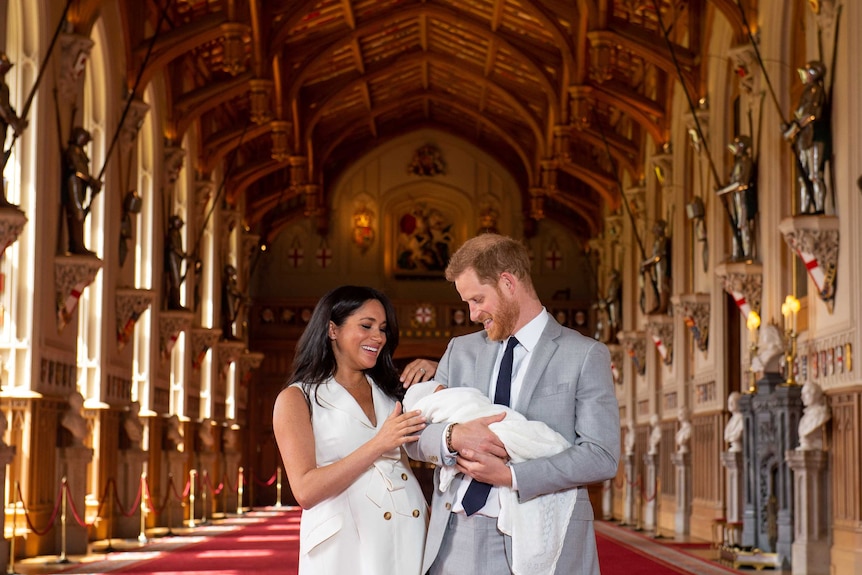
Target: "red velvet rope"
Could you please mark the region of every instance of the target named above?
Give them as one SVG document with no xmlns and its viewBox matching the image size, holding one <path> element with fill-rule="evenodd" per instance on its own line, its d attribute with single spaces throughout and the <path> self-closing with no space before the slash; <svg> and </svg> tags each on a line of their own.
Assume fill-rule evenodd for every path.
<svg viewBox="0 0 862 575">
<path fill-rule="evenodd" d="M 131 506 L 128 511 L 126 511 L 120 500 L 115 485 L 114 488 L 114 500 L 116 505 L 120 510 L 121 514 L 126 517 L 131 517 L 136 513 L 140 503 L 141 494 L 141 482 L 138 480 L 138 490 L 134 502 Z M 113 478 L 108 483 L 113 483 Z"/>
<path fill-rule="evenodd" d="M 260 482 L 253 474 L 253 479 L 256 484 L 260 486 L 268 486 L 272 485 L 275 481 L 277 472 L 273 472 L 273 473 L 269 480 L 265 482 Z"/>
<path fill-rule="evenodd" d="M 107 490 L 112 484 L 110 480 L 106 485 L 105 490 L 96 511 L 94 522 L 90 524 L 86 523 L 85 519 L 81 518 L 76 508 L 68 483 L 63 482 L 63 489 L 65 489 L 69 506 L 76 521 L 81 527 L 88 528 L 94 525 L 96 521 L 100 518 L 102 509 L 108 498 Z"/>
<path fill-rule="evenodd" d="M 213 487 L 209 474 L 205 474 L 205 483 L 209 488 L 213 496 L 218 496 L 224 488 L 224 482 L 220 483 L 217 488 Z"/>
<path fill-rule="evenodd" d="M 61 486 L 51 516 L 48 521 L 47 527 L 43 530 L 37 529 L 32 522 L 29 513 L 24 506 L 24 515 L 28 526 L 30 530 L 39 536 L 43 536 L 50 532 L 54 525 L 57 516 L 60 509 L 61 497 L 63 486 Z M 21 492 L 20 485 L 17 486 L 18 501 L 25 502 Z"/>
<path fill-rule="evenodd" d="M 228 490 L 228 491 L 233 492 L 237 490 L 237 484 L 231 485 L 229 477 L 226 470 L 225 472 L 222 481 L 226 486 Z"/>
</svg>

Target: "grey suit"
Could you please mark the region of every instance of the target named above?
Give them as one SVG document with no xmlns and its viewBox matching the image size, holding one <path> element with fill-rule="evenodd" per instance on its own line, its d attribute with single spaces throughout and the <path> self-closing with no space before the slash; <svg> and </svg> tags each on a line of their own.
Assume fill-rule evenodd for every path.
<svg viewBox="0 0 862 575">
<path fill-rule="evenodd" d="M 522 384 L 516 407 L 529 419 L 544 422 L 572 443 L 572 447 L 551 457 L 528 461 L 514 465 L 520 501 L 527 501 L 544 494 L 567 489 L 578 489 L 579 493 L 556 572 L 567 575 L 590 575 L 599 573 L 592 520 L 593 516 L 586 485 L 616 476 L 620 446 L 619 412 L 612 381 L 609 351 L 605 345 L 562 326 L 549 316 L 548 322 L 535 348 Z M 435 379 L 448 387 L 471 386 L 488 393 L 499 343 L 488 339 L 484 331 L 452 339 L 438 367 Z M 436 473 L 432 508 L 422 572 L 430 568 L 440 548 L 461 476 L 443 494 L 437 488 L 440 473 Z M 422 433 L 419 442 L 408 445 L 408 452 L 412 458 L 440 464 L 443 424 L 430 424 Z M 511 540 L 506 537 L 507 556 L 511 558 Z"/>
</svg>

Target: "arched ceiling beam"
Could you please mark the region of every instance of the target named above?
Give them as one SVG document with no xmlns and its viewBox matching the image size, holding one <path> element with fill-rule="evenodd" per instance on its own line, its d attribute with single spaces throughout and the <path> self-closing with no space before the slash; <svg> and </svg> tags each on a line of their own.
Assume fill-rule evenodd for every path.
<svg viewBox="0 0 862 575">
<path fill-rule="evenodd" d="M 711 0 L 711 3 L 715 5 L 716 9 L 723 14 L 730 24 L 734 33 L 734 37 L 738 40 L 747 39 L 747 34 L 742 16 L 740 13 L 739 6 L 735 0 Z M 749 22 L 756 21 L 756 18 L 748 18 Z M 757 30 L 752 30 L 753 34 Z"/>
<path fill-rule="evenodd" d="M 660 120 L 664 120 L 665 116 L 664 110 L 657 106 L 650 110 L 645 109 L 641 100 L 636 101 L 630 96 L 615 91 L 609 90 L 602 86 L 597 86 L 591 95 L 597 99 L 618 108 L 624 112 L 651 134 L 655 143 L 660 146 L 666 142 L 667 138 L 664 127 L 655 121 L 649 114 L 655 114 Z"/>
<path fill-rule="evenodd" d="M 202 16 L 191 23 L 167 32 L 160 34 L 156 41 L 146 67 L 141 74 L 140 89 L 145 88 L 156 73 L 175 59 L 203 44 L 214 41 L 221 37 L 224 33 L 220 26 L 227 21 L 223 13 Z M 151 42 L 151 37 L 147 37 L 134 51 L 135 60 L 139 62 L 143 61 Z"/>
<path fill-rule="evenodd" d="M 619 137 L 615 137 L 614 134 L 606 134 L 603 140 L 601 132 L 597 133 L 590 129 L 574 132 L 574 134 L 570 137 L 590 144 L 597 149 L 602 155 L 606 155 L 605 139 L 608 141 L 608 146 L 612 157 L 622 169 L 628 171 L 636 180 L 640 176 L 637 167 L 633 159 L 639 156 L 639 151 L 637 147 L 628 140 Z"/>
<path fill-rule="evenodd" d="M 206 174 L 215 169 L 217 163 L 231 151 L 243 144 L 251 141 L 270 132 L 271 128 L 270 123 L 254 124 L 248 127 L 232 128 L 215 133 L 203 143 L 203 148 L 199 162 L 199 171 Z"/>
<path fill-rule="evenodd" d="M 541 22 L 549 31 L 553 37 L 556 45 L 561 51 L 564 67 L 570 67 L 573 63 L 573 55 L 570 49 L 570 40 L 553 20 L 546 15 L 535 0 L 522 0 L 519 4 L 521 8 Z M 281 50 L 281 46 L 285 43 L 291 30 L 318 4 L 320 0 L 303 0 L 290 15 L 286 17 L 281 26 L 274 32 L 270 46 L 273 54 Z M 397 14 L 403 17 L 404 14 L 409 14 L 412 9 L 424 14 L 430 14 L 437 11 L 441 14 L 440 18 L 459 23 L 465 21 L 468 17 L 466 12 L 456 11 L 435 6 L 424 5 L 414 8 L 397 8 Z"/>
<path fill-rule="evenodd" d="M 275 171 L 288 168 L 287 163 L 279 162 L 268 158 L 251 164 L 246 164 L 242 171 L 231 177 L 227 185 L 227 199 L 228 203 L 232 204 L 236 203 L 236 199 L 242 195 L 246 189 L 256 181 Z"/>
<path fill-rule="evenodd" d="M 454 109 L 473 118 L 476 122 L 484 124 L 488 130 L 506 142 L 515 152 L 522 161 L 529 182 L 535 181 L 533 176 L 535 172 L 530 156 L 520 143 L 497 124 L 468 107 L 448 97 L 430 92 L 420 92 L 410 95 L 405 95 L 397 101 L 385 106 L 376 108 L 371 114 L 376 117 L 407 106 L 417 101 L 430 102 L 436 102 Z M 367 120 L 363 118 L 356 120 L 353 124 L 345 126 L 341 131 L 341 135 L 330 142 L 327 147 L 320 155 L 321 159 L 318 165 L 325 165 L 329 157 L 338 146 L 356 129 L 367 124 Z"/>
<path fill-rule="evenodd" d="M 427 34 L 427 17 L 432 16 L 441 19 L 456 19 L 459 26 L 497 46 L 505 48 L 527 64 L 533 74 L 537 77 L 543 90 L 548 96 L 549 108 L 559 116 L 560 111 L 559 100 L 556 96 L 558 90 L 552 84 L 539 63 L 501 36 L 494 33 L 475 19 L 441 7 L 426 5 L 398 10 L 370 20 L 361 27 L 313 52 L 317 55 L 303 64 L 298 70 L 291 74 L 292 79 L 288 96 L 291 101 L 297 97 L 299 92 L 308 76 L 318 70 L 330 59 L 333 52 L 351 44 L 370 32 L 376 33 L 398 21 L 402 21 L 407 17 L 419 17 L 423 34 Z M 397 56 L 386 60 L 386 68 L 394 61 L 401 59 Z M 419 38 L 423 51 L 427 50 L 426 44 Z"/>
<path fill-rule="evenodd" d="M 570 162 L 562 162 L 559 166 L 560 169 L 583 182 L 598 193 L 605 201 L 612 210 L 619 206 L 619 197 L 612 190 L 616 188 L 616 182 L 605 174 L 601 174 L 580 165 Z"/>
<path fill-rule="evenodd" d="M 181 96 L 174 105 L 172 122 L 174 129 L 173 139 L 179 142 L 190 125 L 208 111 L 213 109 L 220 105 L 248 92 L 250 88 L 249 81 L 254 77 L 250 71 L 226 81 L 207 85 L 203 88 L 192 91 Z"/>
<path fill-rule="evenodd" d="M 459 75 L 466 76 L 478 85 L 490 86 L 498 96 L 515 110 L 523 121 L 527 124 L 533 133 L 539 153 L 544 146 L 544 142 L 542 130 L 538 120 L 533 115 L 530 110 L 503 88 L 494 82 L 485 78 L 479 73 L 459 67 L 445 57 L 429 53 L 418 53 L 399 60 L 398 66 L 403 68 L 414 64 L 419 65 L 430 62 L 449 69 Z M 314 114 L 305 127 L 304 132 L 304 140 L 308 141 L 314 131 L 316 125 L 332 102 L 337 100 L 342 93 L 348 92 L 368 81 L 373 80 L 376 76 L 393 74 L 392 68 L 381 70 L 373 74 L 361 77 L 333 90 L 325 101 L 320 104 Z"/>
<path fill-rule="evenodd" d="M 558 189 L 548 193 L 546 197 L 569 208 L 581 217 L 589 228 L 589 235 L 578 234 L 584 237 L 595 237 L 599 231 L 595 215 L 572 195 Z M 546 217 L 564 224 L 570 223 L 564 218 L 556 218 L 554 210 L 546 211 Z"/>
</svg>

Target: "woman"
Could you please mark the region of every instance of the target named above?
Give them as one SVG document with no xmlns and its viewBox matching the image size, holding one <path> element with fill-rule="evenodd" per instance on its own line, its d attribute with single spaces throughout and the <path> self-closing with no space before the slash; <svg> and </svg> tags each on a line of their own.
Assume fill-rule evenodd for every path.
<svg viewBox="0 0 862 575">
<path fill-rule="evenodd" d="M 293 371 L 286 386 L 276 399 L 273 417 L 274 431 L 294 497 L 304 510 L 301 521 L 299 575 L 336 573 L 420 575 L 427 521 L 427 504 L 401 445 L 418 440 L 415 433 L 426 426 L 419 410 L 403 414 L 400 400 L 404 390 L 391 358 L 400 338 L 393 306 L 383 293 L 368 287 L 343 286 L 330 291 L 319 301 L 297 346 Z"/>
</svg>

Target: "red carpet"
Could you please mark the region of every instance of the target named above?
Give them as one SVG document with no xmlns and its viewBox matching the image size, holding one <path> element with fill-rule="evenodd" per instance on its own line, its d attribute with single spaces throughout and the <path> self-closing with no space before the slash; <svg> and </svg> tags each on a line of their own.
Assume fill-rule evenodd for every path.
<svg viewBox="0 0 862 575">
<path fill-rule="evenodd" d="M 727 575 L 740 573 L 711 561 L 683 551 L 686 546 L 690 548 L 704 547 L 702 544 L 685 544 L 661 543 L 647 536 L 605 521 L 596 521 L 597 544 L 602 575 Z"/>
</svg>

